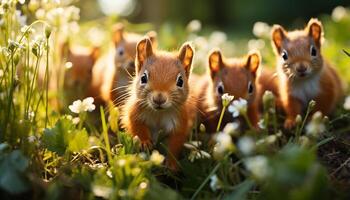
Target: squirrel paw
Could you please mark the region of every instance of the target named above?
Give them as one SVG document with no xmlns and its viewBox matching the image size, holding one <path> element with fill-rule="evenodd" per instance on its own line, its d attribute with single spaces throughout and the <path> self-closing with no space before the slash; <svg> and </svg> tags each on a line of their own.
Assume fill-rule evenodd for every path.
<svg viewBox="0 0 350 200">
<path fill-rule="evenodd" d="M 286 119 L 284 123 L 284 128 L 289 130 L 293 128 L 294 127 L 296 123 L 295 120 L 291 119 Z"/>
<path fill-rule="evenodd" d="M 146 151 L 148 151 L 152 149 L 153 148 L 153 144 L 152 144 L 151 140 L 143 140 L 145 141 L 141 141 L 141 150 Z"/>
</svg>

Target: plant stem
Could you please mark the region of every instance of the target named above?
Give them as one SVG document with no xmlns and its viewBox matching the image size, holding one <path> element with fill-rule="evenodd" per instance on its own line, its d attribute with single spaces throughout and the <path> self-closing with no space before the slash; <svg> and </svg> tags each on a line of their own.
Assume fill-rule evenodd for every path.
<svg viewBox="0 0 350 200">
<path fill-rule="evenodd" d="M 48 121 L 48 97 L 49 81 L 49 38 L 47 38 L 46 41 L 46 67 L 45 71 L 46 83 L 46 94 L 45 92 L 46 96 L 45 94 L 46 99 L 45 97 L 46 102 L 45 109 L 45 128 L 47 127 Z"/>
<path fill-rule="evenodd" d="M 112 158 L 110 145 L 108 136 L 108 132 L 106 123 L 104 110 L 102 106 L 100 106 L 100 112 L 102 124 L 103 134 L 104 139 L 106 147 L 107 157 L 108 157 L 108 161 L 111 167 L 112 162 Z"/>
<path fill-rule="evenodd" d="M 220 129 L 221 124 L 222 122 L 223 116 L 225 112 L 226 106 L 223 106 L 221 112 L 218 124 L 217 125 L 216 131 L 218 132 Z"/>
<path fill-rule="evenodd" d="M 207 177 L 202 183 L 191 198 L 191 200 L 194 200 L 199 193 L 210 179 L 213 174 L 215 174 L 217 170 L 218 170 L 222 163 L 221 162 L 217 163 L 217 164 Z"/>
</svg>

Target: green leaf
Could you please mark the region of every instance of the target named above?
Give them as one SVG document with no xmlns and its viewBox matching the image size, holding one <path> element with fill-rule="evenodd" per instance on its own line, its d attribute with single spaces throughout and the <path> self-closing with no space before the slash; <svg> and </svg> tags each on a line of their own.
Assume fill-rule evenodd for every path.
<svg viewBox="0 0 350 200">
<path fill-rule="evenodd" d="M 87 131 L 85 129 L 81 130 L 78 130 L 71 134 L 73 135 L 71 140 L 69 140 L 69 144 L 68 147 L 69 151 L 74 152 L 80 152 L 83 150 L 87 149 L 89 146 L 89 139 Z"/>
<path fill-rule="evenodd" d="M 71 133 L 74 127 L 74 125 L 70 119 L 64 118 L 60 118 L 56 123 L 54 127 L 50 129 L 45 129 L 44 132 L 42 140 L 45 147 L 49 150 L 57 153 L 57 154 L 62 156 L 65 153 L 69 143 L 71 135 L 70 133 Z"/>
<path fill-rule="evenodd" d="M 18 150 L 16 150 L 12 152 L 7 154 L 2 154 L 0 157 L 0 188 L 10 193 L 16 194 L 24 192 L 28 190 L 28 182 L 26 178 L 24 173 L 28 166 L 28 159 Z"/>
<path fill-rule="evenodd" d="M 248 179 L 236 186 L 236 189 L 230 194 L 223 199 L 225 200 L 241 200 L 246 199 L 247 194 L 254 185 L 254 181 Z"/>
</svg>

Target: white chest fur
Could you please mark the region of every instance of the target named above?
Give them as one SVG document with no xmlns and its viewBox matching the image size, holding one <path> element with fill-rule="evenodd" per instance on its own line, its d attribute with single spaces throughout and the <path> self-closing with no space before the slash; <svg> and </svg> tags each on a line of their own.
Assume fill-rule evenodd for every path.
<svg viewBox="0 0 350 200">
<path fill-rule="evenodd" d="M 163 132 L 163 134 L 169 134 L 176 128 L 178 121 L 176 114 L 174 111 L 169 111 L 165 112 L 150 112 L 143 116 L 142 117 L 142 118 L 145 123 L 149 128 L 151 132 L 153 142 L 155 142 L 156 141 L 158 137 L 160 132 Z"/>
<path fill-rule="evenodd" d="M 319 94 L 320 90 L 320 76 L 318 75 L 316 75 L 306 80 L 302 80 L 294 81 L 291 86 L 292 90 L 292 96 L 298 99 L 303 102 L 303 105 L 306 106 L 310 100 L 314 100 L 315 97 Z"/>
</svg>

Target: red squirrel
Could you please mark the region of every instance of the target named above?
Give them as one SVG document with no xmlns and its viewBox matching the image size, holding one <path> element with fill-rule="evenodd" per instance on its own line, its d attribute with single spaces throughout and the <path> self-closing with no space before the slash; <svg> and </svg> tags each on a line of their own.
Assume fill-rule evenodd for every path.
<svg viewBox="0 0 350 200">
<path fill-rule="evenodd" d="M 168 150 L 169 150 L 167 162 L 168 166 L 172 169 L 177 169 L 176 159 L 179 155 L 183 145 L 193 125 L 196 114 L 196 106 L 193 99 L 189 81 L 192 66 L 192 62 L 194 51 L 190 44 L 184 43 L 178 52 L 172 53 L 153 49 L 151 39 L 145 38 L 138 42 L 136 49 L 135 69 L 136 75 L 132 83 L 130 90 L 130 96 L 126 99 L 125 104 L 122 109 L 122 125 L 131 135 L 139 137 L 143 148 L 151 148 L 159 132 L 162 131 L 169 135 L 168 144 Z"/>
<path fill-rule="evenodd" d="M 110 49 L 107 54 L 102 57 L 97 63 L 93 73 L 93 83 L 95 90 L 99 90 L 100 94 L 105 102 L 113 101 L 116 106 L 122 105 L 127 96 L 127 89 L 131 82 L 135 72 L 135 68 L 134 63 L 136 52 L 136 45 L 139 40 L 143 38 L 143 35 L 141 35 L 129 32 L 125 32 L 123 23 L 118 23 L 113 27 L 113 31 L 112 38 L 113 45 Z M 153 46 L 156 47 L 156 34 L 153 30 L 145 34 L 150 38 L 153 43 Z"/>
<path fill-rule="evenodd" d="M 272 29 L 272 43 L 277 60 L 277 75 L 278 95 L 286 116 L 284 127 L 289 129 L 295 126 L 295 119 L 297 115 L 302 113 L 306 108 L 311 100 L 314 100 L 316 103 L 314 111 L 320 111 L 325 115 L 329 115 L 334 109 L 337 103 L 341 98 L 343 94 L 342 83 L 335 69 L 323 58 L 321 50 L 323 35 L 323 30 L 322 23 L 316 19 L 311 19 L 303 30 L 298 30 L 287 32 L 281 25 L 274 25 Z"/>
<path fill-rule="evenodd" d="M 114 26 L 113 41 L 115 47 L 115 51 L 114 62 L 116 68 L 115 75 L 113 79 L 112 87 L 111 98 L 116 105 L 121 105 L 125 97 L 121 96 L 127 91 L 127 87 L 131 82 L 135 72 L 135 68 L 134 64 L 136 53 L 136 46 L 137 42 L 143 38 L 143 36 L 138 34 L 130 33 L 131 32 L 125 33 L 123 24 L 118 24 Z M 157 34 L 153 31 L 146 32 L 146 34 L 152 42 L 153 47 L 156 48 L 157 44 L 156 38 Z"/>
<path fill-rule="evenodd" d="M 206 101 L 207 107 L 206 115 L 204 124 L 209 132 L 214 132 L 216 128 L 222 108 L 222 100 L 221 98 L 224 93 L 228 93 L 229 95 L 233 95 L 235 100 L 241 98 L 248 101 L 247 113 L 250 121 L 253 126 L 257 127 L 258 119 L 259 116 L 256 98 L 256 92 L 257 88 L 255 83 L 258 76 L 258 69 L 260 65 L 260 59 L 261 61 L 260 53 L 255 51 L 251 52 L 246 56 L 242 58 L 225 58 L 219 50 L 213 50 L 209 56 L 209 76 L 211 77 L 210 82 L 207 87 L 208 92 Z M 222 122 L 221 127 L 224 127 L 226 123 L 232 122 L 233 120 L 232 114 L 226 111 Z M 215 111 L 209 108 L 215 106 Z M 200 106 L 202 110 L 204 106 Z"/>
<path fill-rule="evenodd" d="M 93 96 L 95 95 L 90 93 L 93 92 L 90 90 L 91 84 L 93 67 L 100 54 L 100 47 L 84 48 L 80 47 L 78 48 L 74 48 L 70 47 L 69 43 L 67 42 L 62 45 L 62 56 L 65 57 L 66 64 L 64 85 L 65 91 L 69 93 L 68 95 L 70 100 L 73 101 L 77 99 L 85 98 L 89 96 Z"/>
</svg>

